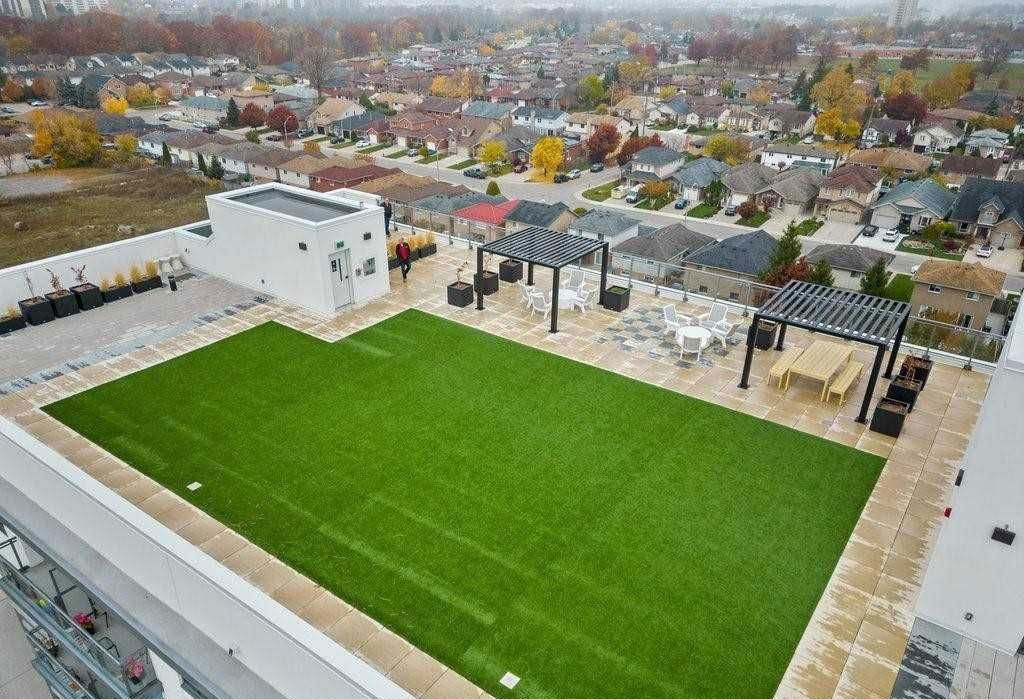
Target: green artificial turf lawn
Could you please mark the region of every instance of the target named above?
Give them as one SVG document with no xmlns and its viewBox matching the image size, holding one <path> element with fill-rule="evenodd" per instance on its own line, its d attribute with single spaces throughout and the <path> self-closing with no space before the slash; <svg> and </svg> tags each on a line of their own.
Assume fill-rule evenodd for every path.
<svg viewBox="0 0 1024 699">
<path fill-rule="evenodd" d="M 332 345 L 272 322 L 46 407 L 49 413 L 190 501 L 494 694 L 537 699 L 768 698 L 773 694 L 883 464 L 872 455 L 512 342 L 417 311 L 407 311 Z M 523 678 L 513 693 L 497 684 L 507 670 Z"/>
</svg>

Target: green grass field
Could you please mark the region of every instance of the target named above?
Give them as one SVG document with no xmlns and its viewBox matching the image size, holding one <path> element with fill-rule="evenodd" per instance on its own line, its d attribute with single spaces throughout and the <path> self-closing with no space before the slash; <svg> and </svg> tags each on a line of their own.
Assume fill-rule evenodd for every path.
<svg viewBox="0 0 1024 699">
<path fill-rule="evenodd" d="M 160 482 L 499 697 L 535 699 L 765 699 L 771 697 L 881 469 L 881 458 L 411 310 L 331 345 L 272 322 L 46 407 L 47 412 Z M 497 684 L 507 670 L 523 678 L 513 693 Z"/>
</svg>

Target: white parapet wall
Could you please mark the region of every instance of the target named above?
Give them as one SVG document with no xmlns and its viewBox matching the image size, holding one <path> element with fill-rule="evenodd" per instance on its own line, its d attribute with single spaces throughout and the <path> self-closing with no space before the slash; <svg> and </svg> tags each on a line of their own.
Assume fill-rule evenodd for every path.
<svg viewBox="0 0 1024 699">
<path fill-rule="evenodd" d="M 139 586 L 151 598 L 182 620 L 181 624 L 203 635 L 201 640 L 178 633 L 178 627 L 136 630 L 161 636 L 164 643 L 176 633 L 184 637 L 172 651 L 196 667 L 210 668 L 210 658 L 196 655 L 198 647 L 215 648 L 233 663 L 239 663 L 283 697 L 298 699 L 329 697 L 333 699 L 412 699 L 402 688 L 244 580 L 95 480 L 13 423 L 0 418 L 0 509 L 17 529 L 44 542 L 50 555 L 75 570 L 86 586 L 113 594 L 116 603 L 119 588 Z M 43 535 L 51 513 L 71 535 L 63 538 Z M 177 623 L 163 615 L 163 626 Z M 129 615 L 140 610 L 127 608 Z"/>
<path fill-rule="evenodd" d="M 964 471 L 961 486 L 953 488 L 950 517 L 943 520 L 915 610 L 918 616 L 1013 656 L 1024 641 L 1024 599 L 1017 586 L 1024 577 L 1024 431 L 1020 430 L 1024 409 L 1024 314 L 1017 315 L 1007 339 L 1008 343 L 995 370 L 962 464 Z M 1011 546 L 991 539 L 996 527 L 1005 527 L 1016 534 Z"/>
</svg>

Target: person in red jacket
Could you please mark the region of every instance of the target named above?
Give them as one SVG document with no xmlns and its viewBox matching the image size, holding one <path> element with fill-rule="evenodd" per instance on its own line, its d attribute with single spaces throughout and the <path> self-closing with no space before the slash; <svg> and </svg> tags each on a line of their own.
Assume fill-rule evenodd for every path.
<svg viewBox="0 0 1024 699">
<path fill-rule="evenodd" d="M 405 238 L 402 237 L 396 247 L 396 254 L 403 277 L 403 282 L 405 282 L 408 273 L 411 269 L 411 249 Z"/>
</svg>

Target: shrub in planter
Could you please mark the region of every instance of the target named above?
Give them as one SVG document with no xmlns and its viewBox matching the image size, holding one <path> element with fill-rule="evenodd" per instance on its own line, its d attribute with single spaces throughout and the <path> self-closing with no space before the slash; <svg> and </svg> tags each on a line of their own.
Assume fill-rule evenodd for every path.
<svg viewBox="0 0 1024 699">
<path fill-rule="evenodd" d="M 898 437 L 900 433 L 909 410 L 909 406 L 905 403 L 888 398 L 881 398 L 876 406 L 870 426 L 870 430 L 893 437 Z"/>
<path fill-rule="evenodd" d="M 51 276 L 50 284 L 54 290 L 44 295 L 51 303 L 56 317 L 64 317 L 78 313 L 80 309 L 74 295 L 69 291 L 64 289 L 58 275 L 47 269 Z"/>
<path fill-rule="evenodd" d="M 102 306 L 104 302 L 102 293 L 97 286 L 87 281 L 84 274 L 85 264 L 78 268 L 72 267 L 76 281 L 76 285 L 72 286 L 71 290 L 75 297 L 78 306 L 80 310 L 90 310 Z"/>
<path fill-rule="evenodd" d="M 451 305 L 458 307 L 464 307 L 469 305 L 473 300 L 473 286 L 467 282 L 462 281 L 461 275 L 466 266 L 466 262 L 457 269 L 456 274 L 457 278 L 455 282 L 447 286 L 447 302 Z"/>
<path fill-rule="evenodd" d="M 607 309 L 619 312 L 623 311 L 628 308 L 630 296 L 630 288 L 619 286 L 613 286 L 606 288 L 602 305 Z"/>
<path fill-rule="evenodd" d="M 141 270 L 137 265 L 133 265 L 130 269 L 129 275 L 131 282 L 131 288 L 134 293 L 142 293 L 154 289 L 162 287 L 162 281 L 159 275 L 159 271 L 155 261 L 151 260 L 145 263 L 144 270 Z"/>
<path fill-rule="evenodd" d="M 914 356 L 909 354 L 903 361 L 899 374 L 901 377 L 913 379 L 921 382 L 921 391 L 923 391 L 928 379 L 933 364 L 932 360 Z"/>
<path fill-rule="evenodd" d="M 91 635 L 95 634 L 96 631 L 94 621 L 91 614 L 83 613 L 75 613 L 72 620 L 79 626 Z"/>
<path fill-rule="evenodd" d="M 502 282 L 513 283 L 523 278 L 523 265 L 521 261 L 507 259 L 499 263 L 499 276 Z"/>
<path fill-rule="evenodd" d="M 435 254 L 437 253 L 436 237 L 433 231 L 428 231 L 422 236 L 423 240 L 423 244 L 419 251 L 421 258 Z"/>
<path fill-rule="evenodd" d="M 19 310 L 13 307 L 9 307 L 0 317 L 0 335 L 4 335 L 14 331 L 26 327 L 26 321 Z"/>
<path fill-rule="evenodd" d="M 21 314 L 28 324 L 37 325 L 52 321 L 55 317 L 53 305 L 46 298 L 36 296 L 19 301 L 18 303 Z"/>
<path fill-rule="evenodd" d="M 132 295 L 132 289 L 123 274 L 117 273 L 112 282 L 107 279 L 101 280 L 100 287 L 104 303 L 108 303 L 128 297 Z"/>
<path fill-rule="evenodd" d="M 913 410 L 919 393 L 922 389 L 923 385 L 921 381 L 904 377 L 896 377 L 891 381 L 885 397 L 896 400 L 907 404 L 909 413 Z"/>
<path fill-rule="evenodd" d="M 499 287 L 499 279 L 498 274 L 488 269 L 490 263 L 491 255 L 487 255 L 482 274 L 474 274 L 474 285 L 485 295 L 489 295 L 497 292 Z"/>
</svg>

